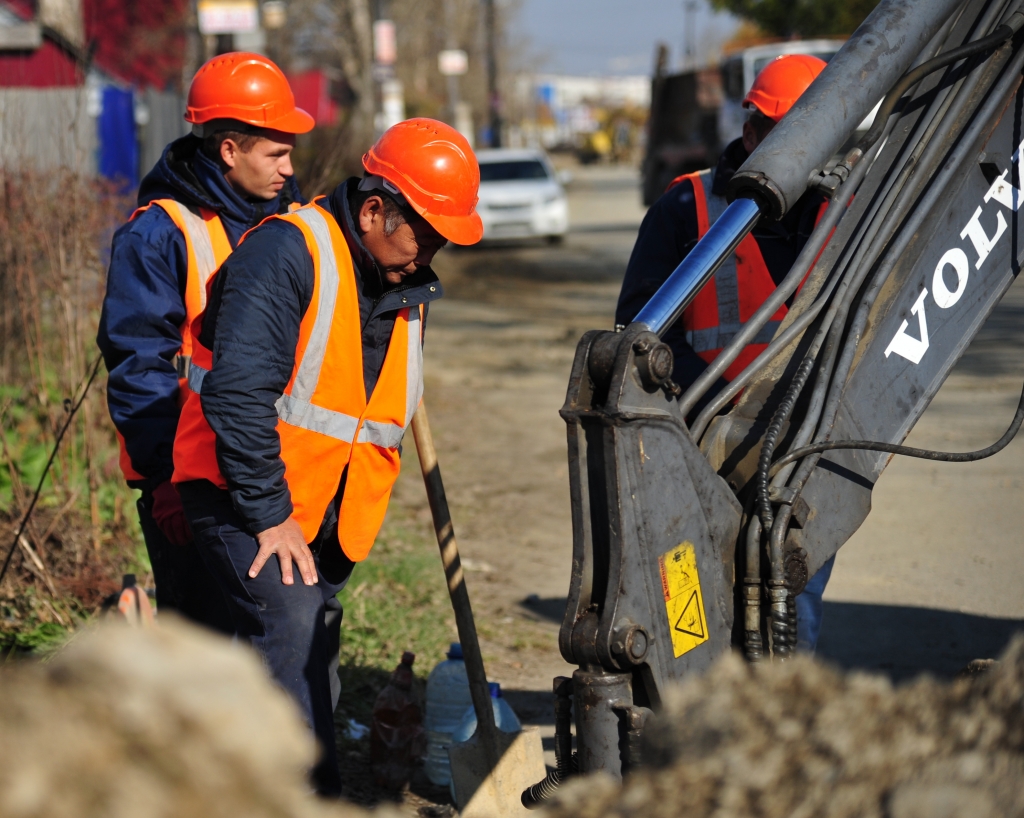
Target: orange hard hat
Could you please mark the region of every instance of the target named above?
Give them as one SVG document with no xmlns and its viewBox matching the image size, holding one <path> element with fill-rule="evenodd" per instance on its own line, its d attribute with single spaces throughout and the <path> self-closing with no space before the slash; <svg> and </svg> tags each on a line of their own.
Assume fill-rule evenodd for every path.
<svg viewBox="0 0 1024 818">
<path fill-rule="evenodd" d="M 204 64 L 196 74 L 189 89 L 185 120 L 196 125 L 224 119 L 235 120 L 252 126 L 295 134 L 306 133 L 314 127 L 314 119 L 307 112 L 296 107 L 294 95 L 286 77 L 277 65 L 263 55 L 246 52 L 232 52 L 215 57 Z"/>
<path fill-rule="evenodd" d="M 445 238 L 457 244 L 468 245 L 478 242 L 483 234 L 483 223 L 475 209 L 478 199 L 480 171 L 473 149 L 465 137 L 449 125 L 429 118 L 413 118 L 394 125 L 385 132 L 362 158 L 362 164 L 369 174 L 381 177 L 397 187 L 412 208 Z"/>
<path fill-rule="evenodd" d="M 742 103 L 743 107 L 754 107 L 767 117 L 777 122 L 781 120 L 826 66 L 826 62 L 814 56 L 798 54 L 780 56 L 768 63 L 758 75 Z"/>
</svg>

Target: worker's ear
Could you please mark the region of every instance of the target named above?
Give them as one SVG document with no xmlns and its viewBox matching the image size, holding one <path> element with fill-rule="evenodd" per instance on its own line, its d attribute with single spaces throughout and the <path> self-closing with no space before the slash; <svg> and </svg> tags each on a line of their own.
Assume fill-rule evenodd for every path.
<svg viewBox="0 0 1024 818">
<path fill-rule="evenodd" d="M 229 168 L 234 168 L 238 161 L 238 156 L 241 152 L 240 148 L 234 140 L 227 138 L 220 143 L 220 156 L 223 164 Z"/>
<path fill-rule="evenodd" d="M 383 225 L 384 217 L 384 206 L 382 198 L 376 194 L 367 198 L 361 206 L 358 215 L 358 226 L 361 234 L 368 233 L 371 229 L 375 220 L 379 220 Z"/>
</svg>

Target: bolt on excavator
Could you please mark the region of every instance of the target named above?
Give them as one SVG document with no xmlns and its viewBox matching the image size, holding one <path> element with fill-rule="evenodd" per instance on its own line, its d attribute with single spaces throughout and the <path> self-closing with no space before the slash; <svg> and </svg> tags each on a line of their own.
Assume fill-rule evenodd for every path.
<svg viewBox="0 0 1024 818">
<path fill-rule="evenodd" d="M 1024 2 L 1020 0 L 883 0 L 729 182 L 730 205 L 628 327 L 586 333 L 578 344 L 562 414 L 567 425 L 573 532 L 572 579 L 559 640 L 561 655 L 578 670 L 555 680 L 557 770 L 522 795 L 525 806 L 541 804 L 567 776 L 602 771 L 618 778 L 640 763 L 646 718 L 658 711 L 665 686 L 706 670 L 724 652 L 738 649 L 752 662 L 786 660 L 796 645 L 795 596 L 861 525 L 870 511 L 873 486 L 894 454 L 965 463 L 994 454 L 1010 441 L 1024 420 L 1024 393 L 1013 422 L 1001 440 L 979 452 L 952 454 L 913 449 L 901 445 L 983 323 L 1012 284 L 1024 258 L 1021 167 L 1024 156 Z M 787 277 L 700 378 L 685 392 L 672 381 L 673 353 L 660 339 L 756 223 L 780 219 L 810 187 L 828 196 L 827 208 Z M 785 303 L 790 307 L 768 347 L 720 393 L 695 410 L 720 376 Z M 872 126 L 851 148 L 859 124 L 879 105 Z"/>
</svg>

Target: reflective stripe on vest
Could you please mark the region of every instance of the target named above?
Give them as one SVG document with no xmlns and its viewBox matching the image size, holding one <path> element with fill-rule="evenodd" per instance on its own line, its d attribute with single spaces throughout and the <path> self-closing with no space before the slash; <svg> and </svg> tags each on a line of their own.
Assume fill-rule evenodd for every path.
<svg viewBox="0 0 1024 818">
<path fill-rule="evenodd" d="M 304 352 L 297 368 L 290 393 L 283 394 L 276 404 L 279 418 L 286 423 L 333 437 L 348 442 L 370 443 L 385 448 L 397 449 L 422 397 L 422 352 L 419 311 L 409 313 L 406 384 L 407 392 L 405 419 L 402 426 L 365 419 L 360 427 L 359 418 L 315 405 L 311 402 L 317 386 L 326 353 L 338 294 L 339 274 L 328 225 L 319 211 L 311 209 L 299 209 L 294 213 L 308 225 L 315 239 L 320 255 L 320 290 L 317 314 Z"/>
<path fill-rule="evenodd" d="M 193 319 L 202 312 L 206 305 L 208 284 L 213 275 L 232 251 L 231 245 L 219 216 L 212 210 L 200 208 L 198 214 L 174 200 L 163 199 L 150 202 L 165 211 L 185 237 L 188 262 L 187 281 L 185 291 L 186 318 L 182 328 L 182 345 L 178 355 L 187 360 L 191 354 L 191 335 L 188 329 Z M 143 211 L 139 209 L 133 217 Z M 188 369 L 180 366 L 179 371 Z"/>
<path fill-rule="evenodd" d="M 686 340 L 699 356 L 710 363 L 733 339 L 776 286 L 768 270 L 754 237 L 748 234 L 721 266 L 712 279 L 684 312 L 682 319 Z M 712 193 L 713 170 L 704 170 L 680 177 L 673 185 L 687 178 L 692 183 L 698 222 L 698 238 L 702 238 L 728 206 L 725 198 Z M 786 313 L 783 305 L 760 330 L 724 374 L 725 380 L 731 380 L 756 357 L 772 339 Z"/>
<path fill-rule="evenodd" d="M 422 309 L 399 309 L 382 369 L 369 401 L 365 397 L 362 368 L 362 344 L 358 298 L 351 258 L 345 240 L 332 216 L 314 203 L 280 217 L 301 229 L 314 263 L 314 292 L 300 325 L 292 376 L 276 404 L 282 459 L 295 517 L 309 543 L 314 538 L 345 471 L 348 475 L 339 511 L 338 536 L 345 553 L 356 562 L 366 557 L 380 528 L 399 466 L 397 449 L 422 397 Z M 176 440 L 174 483 L 203 478 L 226 489 L 227 485 L 216 460 L 216 438 L 202 414 L 201 395 L 212 364 L 212 353 L 200 344 L 202 317 L 192 326 L 195 353 L 188 380 L 191 393 L 183 411 Z"/>
<path fill-rule="evenodd" d="M 215 272 L 231 252 L 232 248 L 219 216 L 213 211 L 201 208 L 198 215 L 177 201 L 170 199 L 155 200 L 133 212 L 130 222 L 154 205 L 166 212 L 185 239 L 187 265 L 184 301 L 186 317 L 180 329 L 182 341 L 175 364 L 179 380 L 183 381 L 188 376 L 192 344 L 189 328 L 193 319 L 200 314 L 205 307 L 207 295 L 207 284 Z M 145 476 L 137 472 L 132 465 L 123 437 L 117 434 L 120 451 L 119 463 L 126 480 L 145 480 Z"/>
</svg>

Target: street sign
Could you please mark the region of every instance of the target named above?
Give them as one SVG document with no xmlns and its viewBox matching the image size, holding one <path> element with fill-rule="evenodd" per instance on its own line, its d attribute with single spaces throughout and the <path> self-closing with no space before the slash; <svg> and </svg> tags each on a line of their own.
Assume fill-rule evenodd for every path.
<svg viewBox="0 0 1024 818">
<path fill-rule="evenodd" d="M 394 65 L 382 65 L 374 63 L 371 68 L 372 76 L 375 82 L 382 83 L 395 79 L 396 73 Z"/>
<path fill-rule="evenodd" d="M 440 52 L 438 56 L 438 64 L 440 73 L 446 76 L 453 76 L 464 75 L 468 69 L 468 56 L 465 50 L 459 49 L 449 49 Z"/>
<path fill-rule="evenodd" d="M 262 7 L 263 19 L 263 28 L 270 30 L 279 29 L 285 27 L 287 20 L 287 8 L 284 0 L 265 0 Z"/>
<path fill-rule="evenodd" d="M 373 38 L 374 60 L 377 65 L 386 66 L 392 65 L 396 62 L 397 54 L 397 46 L 395 22 L 383 19 L 373 22 Z"/>
<path fill-rule="evenodd" d="M 199 0 L 198 5 L 199 31 L 205 35 L 248 33 L 256 31 L 259 26 L 259 9 L 256 0 Z"/>
</svg>

